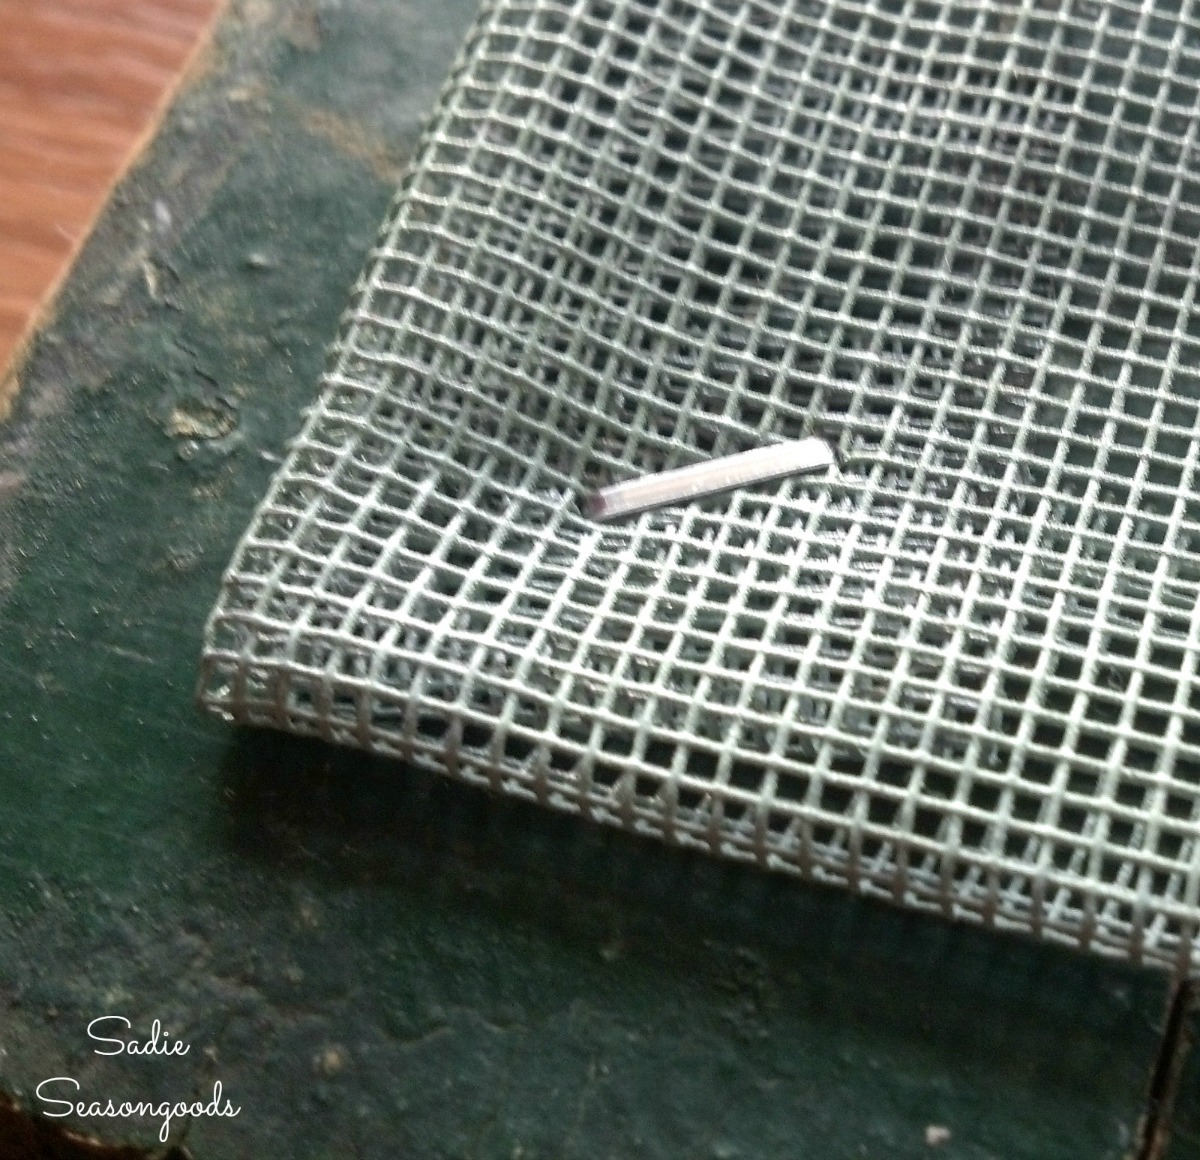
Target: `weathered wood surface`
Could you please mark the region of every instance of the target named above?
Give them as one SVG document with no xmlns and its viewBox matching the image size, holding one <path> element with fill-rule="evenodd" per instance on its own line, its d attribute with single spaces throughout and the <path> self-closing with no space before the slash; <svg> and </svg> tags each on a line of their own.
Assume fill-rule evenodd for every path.
<svg viewBox="0 0 1200 1160">
<path fill-rule="evenodd" d="M 0 432 L 0 1087 L 30 1102 L 43 1078 L 74 1076 L 87 1098 L 191 1098 L 219 1080 L 241 1114 L 193 1119 L 186 1139 L 196 1158 L 721 1158 L 1121 1160 L 1134 1143 L 1167 996 L 1162 977 L 901 913 L 635 840 L 348 753 L 268 735 L 236 735 L 192 709 L 200 630 L 228 556 L 317 380 L 324 349 L 403 165 L 474 11 L 470 0 L 241 0 L 223 22 L 206 72 L 181 98 L 144 162 L 121 187 L 21 373 L 15 416 Z M 125 1015 L 143 1039 L 155 1020 L 192 1050 L 182 1058 L 96 1056 L 85 1028 L 101 1015 Z M 154 1144 L 157 1123 L 72 1120 L 108 1138 Z M 232 416 L 209 432 L 179 416 Z"/>
</svg>

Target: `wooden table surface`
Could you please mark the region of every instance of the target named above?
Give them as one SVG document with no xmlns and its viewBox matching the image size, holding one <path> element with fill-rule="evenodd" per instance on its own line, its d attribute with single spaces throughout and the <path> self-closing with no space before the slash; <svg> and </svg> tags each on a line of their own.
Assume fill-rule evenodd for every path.
<svg viewBox="0 0 1200 1160">
<path fill-rule="evenodd" d="M 0 374 L 42 304 L 64 274 L 116 180 L 150 133 L 220 5 L 220 0 L 0 0 Z"/>
</svg>

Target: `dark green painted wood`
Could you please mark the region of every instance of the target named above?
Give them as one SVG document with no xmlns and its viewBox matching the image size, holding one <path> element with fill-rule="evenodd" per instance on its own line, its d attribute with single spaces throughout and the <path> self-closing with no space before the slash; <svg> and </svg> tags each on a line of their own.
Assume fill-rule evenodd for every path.
<svg viewBox="0 0 1200 1160">
<path fill-rule="evenodd" d="M 1200 1057 L 1195 1050 L 1200 1014 L 1200 983 L 1193 979 L 1177 992 L 1173 1005 L 1177 1007 L 1175 1024 L 1164 1038 L 1153 1085 L 1160 1094 L 1156 1104 L 1162 1126 L 1158 1144 L 1166 1160 L 1200 1160 Z"/>
<path fill-rule="evenodd" d="M 239 1157 L 571 1157 L 1120 1158 L 1131 1146 L 1166 994 L 1164 980 L 1143 972 L 904 914 L 602 831 L 355 755 L 269 735 L 236 735 L 191 707 L 199 635 L 222 568 L 316 380 L 327 341 L 415 136 L 472 15 L 470 0 L 245 0 L 224 23 L 210 70 L 179 102 L 146 161 L 121 189 L 25 370 L 17 418 L 2 432 L 6 476 L 0 641 L 0 1085 L 30 1098 L 40 1079 L 72 1075 L 89 1098 L 181 1099 L 221 1081 L 241 1115 L 193 1121 L 187 1141 L 199 1160 Z M 185 1058 L 99 1058 L 84 1033 L 89 1019 L 124 1014 L 144 1039 L 154 1018 L 192 1047 Z M 93 1122 L 107 1136 L 153 1142 L 156 1124 Z M 951 1138 L 935 1150 L 924 1139 L 928 1125 L 945 1125 Z"/>
</svg>

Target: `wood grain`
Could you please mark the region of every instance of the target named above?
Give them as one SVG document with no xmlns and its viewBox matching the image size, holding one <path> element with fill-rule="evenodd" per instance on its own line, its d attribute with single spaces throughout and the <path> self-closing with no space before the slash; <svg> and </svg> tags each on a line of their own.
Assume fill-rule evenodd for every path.
<svg viewBox="0 0 1200 1160">
<path fill-rule="evenodd" d="M 223 0 L 0 0 L 0 378 L 43 305 L 47 302 L 87 234 L 113 186 L 156 121 L 213 20 Z"/>
</svg>

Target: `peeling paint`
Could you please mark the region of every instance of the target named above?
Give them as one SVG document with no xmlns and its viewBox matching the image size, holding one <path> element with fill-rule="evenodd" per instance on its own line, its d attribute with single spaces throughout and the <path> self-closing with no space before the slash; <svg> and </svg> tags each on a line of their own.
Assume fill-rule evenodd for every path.
<svg viewBox="0 0 1200 1160">
<path fill-rule="evenodd" d="M 0 423 L 3 423 L 9 419 L 20 391 L 20 381 L 17 373 L 14 369 L 0 379 Z"/>
</svg>

